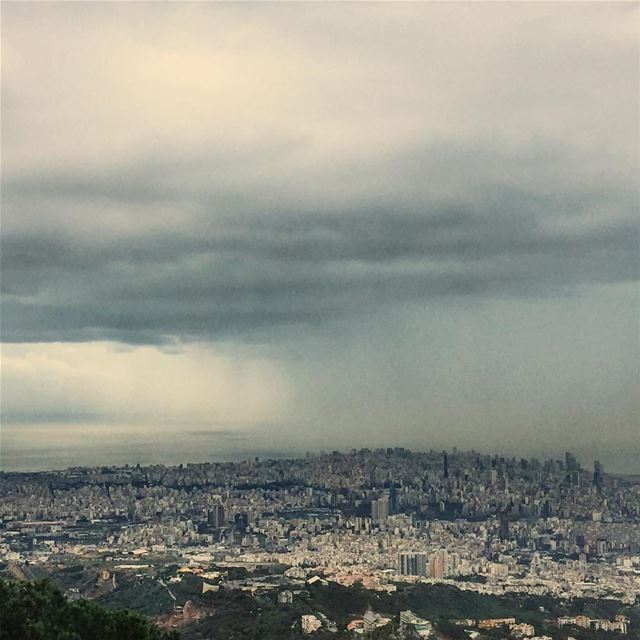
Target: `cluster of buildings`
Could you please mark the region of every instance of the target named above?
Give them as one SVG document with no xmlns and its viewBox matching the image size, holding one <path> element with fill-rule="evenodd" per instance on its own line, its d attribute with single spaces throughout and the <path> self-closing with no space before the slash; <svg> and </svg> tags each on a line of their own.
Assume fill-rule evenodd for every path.
<svg viewBox="0 0 640 640">
<path fill-rule="evenodd" d="M 354 619 L 347 624 L 347 630 L 354 632 L 357 635 L 361 635 L 368 634 L 379 628 L 385 627 L 392 622 L 391 618 L 383 616 L 369 609 L 365 612 L 361 618 Z"/>
<path fill-rule="evenodd" d="M 450 576 L 458 575 L 458 570 L 460 563 L 460 558 L 458 553 L 450 553 L 445 549 L 441 549 L 430 554 L 425 552 L 409 553 L 405 552 L 398 555 L 398 571 L 401 576 L 417 576 L 430 577 L 436 579 L 443 579 L 445 575 Z"/>
<path fill-rule="evenodd" d="M 9 566 L 44 565 L 71 558 L 82 561 L 117 557 L 120 566 L 149 557 L 168 563 L 204 555 L 218 562 L 233 562 L 249 566 L 261 563 L 285 564 L 292 575 L 304 578 L 317 574 L 345 585 L 360 581 L 369 589 L 393 590 L 398 582 L 443 582 L 487 594 L 522 593 L 560 597 L 615 597 L 632 604 L 640 591 L 640 483 L 635 479 L 606 474 L 599 462 L 590 470 L 583 469 L 569 452 L 560 460 L 515 459 L 469 452 L 416 452 L 395 448 L 312 455 L 292 460 L 252 460 L 234 463 L 77 468 L 45 473 L 0 473 L 0 559 Z"/>
<path fill-rule="evenodd" d="M 627 634 L 629 625 L 629 619 L 622 615 L 617 615 L 613 620 L 599 619 L 592 619 L 583 615 L 572 617 L 561 617 L 556 620 L 560 627 L 570 625 L 586 629 L 606 631 L 615 631 L 623 634 Z"/>
<path fill-rule="evenodd" d="M 400 611 L 398 631 L 400 637 L 409 640 L 414 639 L 429 638 L 434 634 L 434 626 L 432 622 L 419 617 L 411 611 Z M 355 636 L 368 635 L 378 629 L 388 626 L 393 622 L 392 618 L 384 616 L 368 608 L 362 616 L 349 621 L 346 626 L 346 630 L 352 632 Z M 332 632 L 337 632 L 337 625 L 318 611 L 316 614 L 306 614 L 301 616 L 300 627 L 304 633 L 311 634 L 321 629 L 326 629 Z"/>
<path fill-rule="evenodd" d="M 537 635 L 534 625 L 517 621 L 515 617 L 504 618 L 472 619 L 458 620 L 452 621 L 464 629 L 467 637 L 471 639 L 478 637 L 482 631 L 493 630 L 505 630 L 509 638 L 516 640 L 552 640 L 549 636 Z M 410 610 L 400 611 L 397 627 L 397 637 L 407 640 L 417 640 L 436 637 L 436 629 L 433 622 L 420 617 Z M 614 621 L 600 620 L 591 620 L 583 615 L 571 618 L 558 618 L 558 626 L 572 625 L 586 629 L 609 631 L 617 631 L 623 634 L 627 634 L 628 620 L 623 616 L 617 616 Z M 395 621 L 369 609 L 359 618 L 355 618 L 347 624 L 346 629 L 356 635 L 368 635 L 377 629 L 390 625 Z M 321 629 L 326 629 L 333 632 L 337 632 L 337 625 L 321 613 L 301 615 L 300 628 L 306 634 L 312 634 Z"/>
</svg>

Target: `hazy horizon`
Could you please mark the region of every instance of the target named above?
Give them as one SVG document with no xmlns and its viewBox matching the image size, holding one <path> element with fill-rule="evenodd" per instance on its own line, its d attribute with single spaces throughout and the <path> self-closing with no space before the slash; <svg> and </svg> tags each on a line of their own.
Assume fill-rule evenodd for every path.
<svg viewBox="0 0 640 640">
<path fill-rule="evenodd" d="M 495 450 L 523 457 L 573 450 L 587 468 L 599 458 L 608 470 L 640 472 L 640 395 L 639 58 L 638 3 L 2 3 L 2 428 L 0 468 L 94 455 L 96 445 L 108 456 L 205 455 L 214 446 L 281 451 L 386 446 Z"/>
<path fill-rule="evenodd" d="M 125 466 L 163 464 L 169 466 L 192 463 L 236 462 L 255 458 L 266 459 L 298 458 L 306 455 L 365 448 L 371 449 L 403 447 L 416 452 L 443 451 L 464 453 L 474 451 L 482 455 L 496 455 L 516 459 L 563 460 L 565 451 L 542 447 L 520 451 L 494 447 L 490 444 L 461 448 L 442 439 L 428 443 L 383 441 L 334 445 L 327 443 L 324 447 L 316 441 L 291 441 L 284 437 L 280 429 L 272 429 L 267 435 L 255 429 L 229 429 L 192 425 L 190 429 L 173 430 L 152 425 L 64 425 L 48 424 L 8 428 L 3 435 L 3 453 L 0 466 L 0 471 L 17 472 L 58 471 L 77 466 Z M 592 470 L 595 459 L 602 463 L 605 473 L 635 475 L 640 473 L 639 462 L 635 450 L 624 449 L 605 452 L 600 457 L 590 458 L 591 451 L 578 446 L 568 448 L 585 470 Z"/>
</svg>

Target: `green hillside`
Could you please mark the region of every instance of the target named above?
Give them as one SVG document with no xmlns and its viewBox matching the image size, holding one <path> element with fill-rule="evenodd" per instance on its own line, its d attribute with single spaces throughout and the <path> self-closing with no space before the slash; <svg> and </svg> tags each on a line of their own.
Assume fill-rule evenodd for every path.
<svg viewBox="0 0 640 640">
<path fill-rule="evenodd" d="M 0 581 L 0 640 L 179 640 L 177 633 L 165 633 L 139 614 L 125 610 L 110 610 L 87 600 L 70 601 L 54 586 L 49 582 L 14 582 Z"/>
</svg>

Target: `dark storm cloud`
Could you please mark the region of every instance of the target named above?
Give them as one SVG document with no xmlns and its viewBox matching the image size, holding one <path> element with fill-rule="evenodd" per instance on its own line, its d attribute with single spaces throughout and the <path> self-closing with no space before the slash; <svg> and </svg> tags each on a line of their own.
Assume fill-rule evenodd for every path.
<svg viewBox="0 0 640 640">
<path fill-rule="evenodd" d="M 373 184 L 386 180 L 385 189 L 351 198 L 343 209 L 329 193 L 327 198 L 286 197 L 287 179 L 267 183 L 247 170 L 249 189 L 235 193 L 208 179 L 174 193 L 167 204 L 176 211 L 169 225 L 154 214 L 155 206 L 167 206 L 166 195 L 153 176 L 140 171 L 134 179 L 122 173 L 98 180 L 90 173 L 77 175 L 72 183 L 57 174 L 40 179 L 8 181 L 4 188 L 11 222 L 3 240 L 4 340 L 14 341 L 114 339 L 135 342 L 157 342 L 173 338 L 211 339 L 279 329 L 285 325 L 323 323 L 398 302 L 424 302 L 435 297 L 478 295 L 524 296 L 568 293 L 574 285 L 628 281 L 638 276 L 638 229 L 634 215 L 637 198 L 633 188 L 615 185 L 616 176 L 600 170 L 590 184 L 570 184 L 559 191 L 542 157 L 538 166 L 526 160 L 526 170 L 542 178 L 536 185 L 505 184 L 499 180 L 503 163 L 496 153 L 490 163 L 495 169 L 472 171 L 468 157 L 446 153 L 446 164 L 477 177 L 473 187 L 448 185 L 445 195 L 431 193 L 429 181 L 440 177 L 430 148 L 419 157 L 397 158 L 394 164 L 375 163 L 366 177 Z M 118 207 L 139 203 L 139 194 L 146 194 L 134 230 L 124 233 L 119 226 Z M 80 226 L 66 210 L 106 198 L 114 201 Z M 19 212 L 40 210 L 36 225 L 20 226 Z M 288 179 L 296 183 L 314 178 L 294 171 Z M 593 219 L 594 211 L 604 212 L 604 219 Z M 240 211 L 233 216 L 233 203 L 240 202 Z M 358 166 L 349 168 L 355 175 L 363 170 Z"/>
</svg>

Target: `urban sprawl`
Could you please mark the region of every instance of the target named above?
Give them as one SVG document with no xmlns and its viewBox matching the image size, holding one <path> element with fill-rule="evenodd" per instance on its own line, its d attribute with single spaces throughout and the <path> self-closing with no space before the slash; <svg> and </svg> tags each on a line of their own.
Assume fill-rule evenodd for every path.
<svg viewBox="0 0 640 640">
<path fill-rule="evenodd" d="M 195 581 L 201 593 L 235 589 L 251 593 L 272 591 L 280 604 L 287 605 L 313 584 L 335 584 L 391 594 L 404 584 L 442 584 L 481 594 L 546 596 L 568 601 L 578 598 L 611 600 L 621 607 L 636 605 L 640 590 L 640 478 L 606 473 L 598 461 L 585 470 L 569 452 L 557 460 L 518 459 L 467 452 L 414 452 L 401 448 L 310 454 L 298 459 L 256 459 L 233 463 L 77 468 L 54 472 L 0 473 L 0 560 L 4 573 L 14 579 L 31 579 L 73 566 L 95 567 L 97 578 L 68 585 L 67 596 L 96 598 L 115 590 L 130 575 L 154 580 L 177 603 L 163 623 L 176 628 L 203 615 L 196 604 L 179 605 L 173 593 L 184 579 Z M 428 637 L 435 634 L 432 622 L 408 610 L 383 615 L 370 609 L 348 621 L 347 630 L 357 635 L 393 624 L 399 637 Z M 541 637 L 533 626 L 514 617 L 451 620 L 473 638 L 496 626 L 508 631 L 511 637 Z M 619 612 L 606 618 L 555 616 L 555 627 L 630 634 L 630 620 Z M 297 620 L 301 634 L 338 630 L 335 622 L 321 613 L 307 613 Z"/>
</svg>

